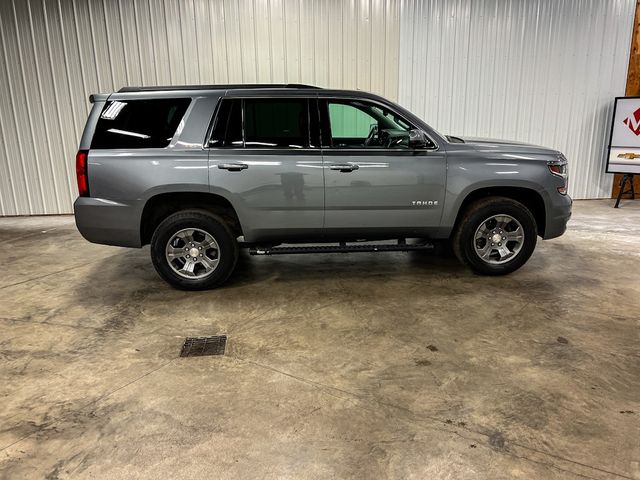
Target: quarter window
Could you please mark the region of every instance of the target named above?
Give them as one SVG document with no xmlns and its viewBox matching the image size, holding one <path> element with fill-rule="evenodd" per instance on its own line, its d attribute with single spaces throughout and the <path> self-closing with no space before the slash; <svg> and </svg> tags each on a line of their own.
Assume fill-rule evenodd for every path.
<svg viewBox="0 0 640 480">
<path fill-rule="evenodd" d="M 94 149 L 114 149 L 125 148 L 129 149 L 142 148 L 164 148 L 170 143 L 191 101 L 191 98 L 175 98 L 171 99 L 133 100 L 123 101 L 119 100 L 107 102 L 97 123 L 91 146 Z"/>
</svg>

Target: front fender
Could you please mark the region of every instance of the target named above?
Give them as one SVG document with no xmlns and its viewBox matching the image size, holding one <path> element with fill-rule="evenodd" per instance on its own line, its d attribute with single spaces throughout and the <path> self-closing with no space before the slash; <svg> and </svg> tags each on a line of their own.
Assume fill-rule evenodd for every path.
<svg viewBox="0 0 640 480">
<path fill-rule="evenodd" d="M 445 201 L 441 223 L 443 228 L 453 228 L 460 209 L 466 199 L 472 193 L 481 189 L 500 188 L 506 187 L 511 188 L 527 189 L 536 193 L 542 198 L 547 213 L 550 205 L 550 194 L 562 183 L 550 173 L 546 165 L 546 160 L 541 159 L 529 160 L 506 160 L 487 159 L 481 160 L 477 158 L 461 159 L 454 159 L 449 164 Z"/>
</svg>

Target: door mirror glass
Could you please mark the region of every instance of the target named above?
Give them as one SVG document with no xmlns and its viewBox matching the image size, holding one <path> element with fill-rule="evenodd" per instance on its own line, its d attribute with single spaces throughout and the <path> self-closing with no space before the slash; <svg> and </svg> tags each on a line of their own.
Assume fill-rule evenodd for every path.
<svg viewBox="0 0 640 480">
<path fill-rule="evenodd" d="M 409 133 L 409 147 L 414 149 L 427 148 L 432 148 L 433 144 L 422 130 L 418 129 L 411 129 Z"/>
</svg>

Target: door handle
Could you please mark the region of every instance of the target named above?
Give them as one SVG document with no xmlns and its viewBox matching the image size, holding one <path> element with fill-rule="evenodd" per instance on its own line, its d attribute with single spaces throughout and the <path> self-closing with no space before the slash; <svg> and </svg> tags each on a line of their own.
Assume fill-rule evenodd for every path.
<svg viewBox="0 0 640 480">
<path fill-rule="evenodd" d="M 359 165 L 355 164 L 333 164 L 329 166 L 331 170 L 335 170 L 339 171 L 343 173 L 348 173 L 359 169 Z"/>
<path fill-rule="evenodd" d="M 218 168 L 230 171 L 241 171 L 248 168 L 248 164 L 238 163 L 220 163 L 222 164 L 218 164 Z"/>
</svg>

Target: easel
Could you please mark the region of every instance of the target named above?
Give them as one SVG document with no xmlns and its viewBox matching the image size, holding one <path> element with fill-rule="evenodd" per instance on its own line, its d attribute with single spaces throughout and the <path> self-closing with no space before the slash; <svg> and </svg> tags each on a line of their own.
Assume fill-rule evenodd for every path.
<svg viewBox="0 0 640 480">
<path fill-rule="evenodd" d="M 621 200 L 622 196 L 631 193 L 631 199 L 635 199 L 634 180 L 634 173 L 627 173 L 623 175 L 620 184 L 620 188 L 614 208 L 619 208 L 619 204 Z M 629 190 L 624 190 L 628 181 L 630 186 Z"/>
</svg>

